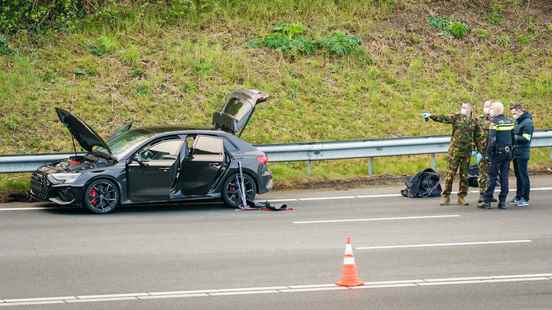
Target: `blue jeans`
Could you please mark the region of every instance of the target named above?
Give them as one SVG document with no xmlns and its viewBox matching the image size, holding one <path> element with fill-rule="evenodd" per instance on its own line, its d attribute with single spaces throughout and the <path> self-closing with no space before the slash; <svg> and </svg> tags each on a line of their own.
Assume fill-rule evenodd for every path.
<svg viewBox="0 0 552 310">
<path fill-rule="evenodd" d="M 516 199 L 524 199 L 529 202 L 530 182 L 528 174 L 528 159 L 514 159 L 513 163 L 517 186 L 516 195 Z"/>
</svg>

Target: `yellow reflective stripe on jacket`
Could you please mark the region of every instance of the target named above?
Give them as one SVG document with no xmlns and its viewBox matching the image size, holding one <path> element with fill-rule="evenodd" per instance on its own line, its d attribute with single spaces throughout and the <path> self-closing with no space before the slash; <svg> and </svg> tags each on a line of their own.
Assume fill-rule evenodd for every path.
<svg viewBox="0 0 552 310">
<path fill-rule="evenodd" d="M 514 126 L 512 125 L 498 125 L 496 128 L 497 131 L 510 131 L 514 129 Z"/>
<path fill-rule="evenodd" d="M 531 141 L 531 135 L 527 133 L 526 133 L 521 136 L 527 140 L 527 141 Z"/>
</svg>

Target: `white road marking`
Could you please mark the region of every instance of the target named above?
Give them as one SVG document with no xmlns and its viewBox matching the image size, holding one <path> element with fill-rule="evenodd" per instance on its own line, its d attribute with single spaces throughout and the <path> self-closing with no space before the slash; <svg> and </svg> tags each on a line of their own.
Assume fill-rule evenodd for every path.
<svg viewBox="0 0 552 310">
<path fill-rule="evenodd" d="M 376 198 L 387 198 L 398 197 L 402 197 L 402 195 L 400 194 L 375 194 L 371 195 L 357 195 L 356 198 L 359 199 Z"/>
<path fill-rule="evenodd" d="M 194 291 L 176 291 L 156 292 L 152 292 L 148 293 L 148 296 L 155 296 L 170 295 L 174 295 L 193 294 L 205 294 L 212 291 L 208 290 L 196 290 Z"/>
<path fill-rule="evenodd" d="M 145 293 L 130 293 L 128 294 L 114 294 L 94 295 L 85 295 L 77 296 L 77 299 L 88 299 L 107 298 L 112 298 L 129 297 L 146 296 L 149 294 Z"/>
<path fill-rule="evenodd" d="M 137 296 L 119 297 L 104 298 L 100 298 L 80 299 L 74 299 L 66 301 L 68 303 L 78 303 L 97 302 L 117 301 L 124 301 L 137 300 L 138 297 L 141 297 L 141 295 Z"/>
<path fill-rule="evenodd" d="M 66 303 L 62 300 L 55 300 L 51 301 L 40 301 L 28 302 L 24 302 L 4 303 L 0 303 L 0 307 L 7 306 L 24 306 L 35 305 L 54 304 L 61 304 Z"/>
<path fill-rule="evenodd" d="M 366 285 L 356 287 L 352 287 L 352 289 L 361 289 L 380 288 L 387 288 L 406 287 L 411 287 L 418 286 L 418 284 L 416 283 L 404 283 L 402 284 L 392 284 L 372 285 Z"/>
<path fill-rule="evenodd" d="M 329 287 L 333 287 L 336 285 L 334 284 L 317 284 L 313 285 L 292 285 L 287 287 L 287 288 L 294 289 L 314 288 Z"/>
<path fill-rule="evenodd" d="M 552 187 L 545 187 L 541 188 L 531 188 L 531 191 L 551 191 L 552 189 Z"/>
<path fill-rule="evenodd" d="M 469 242 L 443 243 L 423 244 L 398 245 L 376 246 L 356 247 L 356 250 L 365 250 L 386 249 L 409 248 L 439 247 L 465 246 L 490 245 L 506 244 L 510 244 L 531 243 L 533 240 L 504 240 L 502 241 L 491 241 Z"/>
<path fill-rule="evenodd" d="M 339 223 L 362 222 L 366 222 L 389 221 L 412 220 L 429 219 L 452 218 L 460 217 L 460 215 L 454 214 L 452 215 L 444 215 L 422 216 L 418 216 L 396 217 L 390 217 L 372 218 L 350 219 L 339 219 L 323 220 L 301 221 L 295 221 L 291 223 L 295 224 L 309 224 L 332 223 Z"/>
<path fill-rule="evenodd" d="M 62 300 L 75 299 L 75 297 L 71 296 L 64 296 L 62 297 L 57 297 L 37 298 L 26 298 L 12 299 L 8 299 L 2 300 L 5 302 L 24 302 L 43 301 L 49 301 Z"/>
<path fill-rule="evenodd" d="M 345 287 L 337 286 L 335 285 L 331 287 L 318 287 L 306 288 L 290 289 L 282 290 L 279 292 L 286 293 L 290 293 L 309 292 L 328 291 L 341 290 L 347 290 L 347 288 Z"/>
<path fill-rule="evenodd" d="M 494 276 L 491 278 L 495 279 L 499 279 L 514 278 L 535 277 L 552 277 L 552 273 L 546 273 L 542 274 L 536 274 L 518 275 L 508 275 Z"/>
<path fill-rule="evenodd" d="M 204 298 L 220 296 L 243 295 L 296 293 L 329 291 L 342 290 L 350 290 L 350 288 L 341 287 L 334 284 L 313 284 L 309 285 L 301 285 L 223 289 L 162 292 L 112 294 L 96 295 L 56 297 L 13 299 L 0 299 L 0 307 L 7 307 L 11 306 L 73 303 L 96 302 L 133 301 L 175 298 Z M 552 280 L 552 273 L 542 273 L 540 274 L 502 275 L 490 276 L 480 276 L 425 279 L 370 282 L 366 282 L 364 286 L 356 287 L 351 289 L 369 289 L 386 288 L 409 287 L 423 287 L 428 286 L 451 285 L 482 284 L 526 282 L 535 281 L 548 281 Z"/>
<path fill-rule="evenodd" d="M 389 198 L 400 197 L 403 195 L 400 194 L 371 194 L 367 195 L 348 195 L 342 196 L 320 197 L 289 198 L 278 198 L 266 200 L 257 200 L 261 202 L 267 201 L 270 202 L 286 202 L 309 201 L 339 200 L 360 199 Z M 54 206 L 50 206 L 48 207 L 19 207 L 4 208 L 0 207 L 0 211 L 29 211 L 36 210 L 59 209 L 70 209 L 66 207 Z M 541 187 L 539 188 L 531 188 L 531 191 L 552 191 L 552 187 Z M 216 204 L 216 202 L 206 202 L 201 204 L 207 205 Z M 472 193 L 480 193 L 476 189 L 469 192 Z M 515 192 L 515 187 L 509 191 L 511 192 Z M 452 194 L 457 194 L 457 192 L 452 192 Z M 494 191 L 499 193 L 499 190 Z"/>
<path fill-rule="evenodd" d="M 369 282 L 365 282 L 365 286 L 372 286 L 391 285 L 403 284 L 416 283 L 420 283 L 424 282 L 424 280 L 418 279 L 416 280 L 407 280 L 389 281 L 385 281 Z"/>
<path fill-rule="evenodd" d="M 265 291 L 259 290 L 255 290 L 253 291 L 242 291 L 222 292 L 217 292 L 211 293 L 208 295 L 213 296 L 220 296 L 239 295 L 244 295 L 263 294 L 275 294 L 279 292 L 276 290 L 269 290 Z"/>
<path fill-rule="evenodd" d="M 170 294 L 168 295 L 164 295 L 148 296 L 144 296 L 136 297 L 140 300 L 158 299 L 162 299 L 181 298 L 200 297 L 206 297 L 209 295 L 205 294 Z"/>
<path fill-rule="evenodd" d="M 290 199 L 277 199 L 267 200 L 265 201 L 272 202 L 294 202 L 299 200 L 297 199 L 294 198 Z M 262 200 L 258 200 L 261 202 L 262 202 Z"/>
<path fill-rule="evenodd" d="M 435 282 L 454 281 L 465 281 L 480 280 L 484 280 L 488 278 L 489 277 L 458 277 L 454 278 L 442 278 L 430 279 L 426 279 L 425 282 Z"/>
<path fill-rule="evenodd" d="M 16 207 L 12 208 L 0 208 L 0 211 L 21 211 L 38 210 L 57 209 L 62 209 L 62 207 L 21 207 L 19 208 Z"/>
<path fill-rule="evenodd" d="M 545 281 L 550 279 L 543 277 L 536 277 L 536 278 L 502 279 L 491 279 L 467 281 L 457 281 L 435 282 L 421 283 L 417 285 L 424 286 L 430 286 L 451 285 L 475 284 L 495 283 L 510 282 L 516 282 L 539 281 Z"/>
<path fill-rule="evenodd" d="M 330 200 L 337 200 L 350 199 L 354 199 L 358 197 L 356 196 L 333 196 L 335 197 L 329 196 L 331 197 L 321 197 L 303 198 L 298 198 L 299 201 L 313 201 Z"/>
<path fill-rule="evenodd" d="M 277 290 L 286 289 L 289 287 L 285 286 L 274 286 L 270 287 L 256 287 L 242 288 L 230 289 L 212 290 L 208 290 L 209 293 L 214 293 L 229 292 L 233 292 L 252 291 L 271 290 Z"/>
</svg>

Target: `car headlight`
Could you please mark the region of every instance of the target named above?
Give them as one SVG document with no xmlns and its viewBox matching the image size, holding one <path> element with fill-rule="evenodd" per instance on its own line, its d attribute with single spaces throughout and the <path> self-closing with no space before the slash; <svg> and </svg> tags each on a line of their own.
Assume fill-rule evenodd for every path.
<svg viewBox="0 0 552 310">
<path fill-rule="evenodd" d="M 70 183 L 74 182 L 81 174 L 79 173 L 56 173 L 48 175 L 48 179 L 51 183 L 55 184 Z"/>
</svg>

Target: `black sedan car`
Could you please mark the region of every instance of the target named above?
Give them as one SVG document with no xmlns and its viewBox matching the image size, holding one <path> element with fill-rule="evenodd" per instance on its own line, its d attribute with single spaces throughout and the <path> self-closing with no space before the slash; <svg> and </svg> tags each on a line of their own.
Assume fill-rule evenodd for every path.
<svg viewBox="0 0 552 310">
<path fill-rule="evenodd" d="M 229 207 L 237 207 L 242 202 L 239 189 L 242 183 L 248 200 L 253 200 L 258 193 L 268 192 L 272 187 L 272 175 L 267 166 L 268 158 L 264 153 L 238 137 L 246 126 L 257 105 L 269 98 L 265 93 L 251 89 L 232 92 L 222 111 L 213 114 L 213 129 L 198 129 L 171 127 L 145 128 L 132 129 L 130 124 L 120 129 L 106 142 L 90 127 L 77 117 L 62 109 L 56 109 L 59 119 L 68 129 L 74 138 L 87 153 L 43 166 L 33 173 L 31 183 L 31 195 L 40 200 L 51 201 L 60 205 L 74 205 L 83 206 L 95 213 L 108 213 L 120 205 L 175 202 L 209 199 L 222 199 Z M 239 164 L 243 168 L 240 175 Z"/>
</svg>

